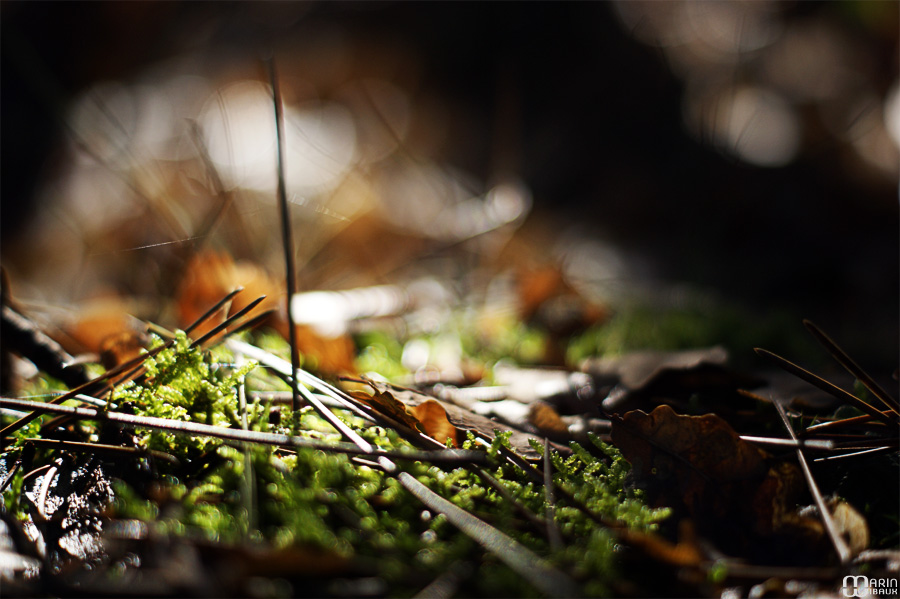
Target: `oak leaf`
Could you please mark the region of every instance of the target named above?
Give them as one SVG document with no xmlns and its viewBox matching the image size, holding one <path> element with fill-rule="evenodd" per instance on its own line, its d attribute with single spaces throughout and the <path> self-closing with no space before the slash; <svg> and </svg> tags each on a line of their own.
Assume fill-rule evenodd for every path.
<svg viewBox="0 0 900 599">
<path fill-rule="evenodd" d="M 797 503 L 803 488 L 803 480 L 796 463 L 773 460 L 766 452 L 741 438 L 723 419 L 716 415 L 690 416 L 679 415 L 668 405 L 661 405 L 648 414 L 638 410 L 612 418 L 612 441 L 632 465 L 636 481 L 648 491 L 649 499 L 655 503 L 672 507 L 678 512 L 693 519 L 699 532 L 717 540 L 724 550 L 771 560 L 779 551 L 782 559 L 808 558 L 813 562 L 828 548 L 817 519 L 798 514 Z"/>
</svg>

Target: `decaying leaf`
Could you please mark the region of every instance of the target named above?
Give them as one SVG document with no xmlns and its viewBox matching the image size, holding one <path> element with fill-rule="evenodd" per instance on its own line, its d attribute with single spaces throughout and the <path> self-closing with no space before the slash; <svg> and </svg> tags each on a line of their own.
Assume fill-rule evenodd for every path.
<svg viewBox="0 0 900 599">
<path fill-rule="evenodd" d="M 528 422 L 532 425 L 542 434 L 555 439 L 565 439 L 568 434 L 568 427 L 554 407 L 544 402 L 536 402 L 529 405 Z"/>
<path fill-rule="evenodd" d="M 381 414 L 413 430 L 417 430 L 443 444 L 449 439 L 453 447 L 459 447 L 460 431 L 448 419 L 443 405 L 435 399 L 427 398 L 415 405 L 408 405 L 396 399 L 393 394 L 386 390 L 376 390 L 373 396 L 362 392 L 351 392 L 352 396 L 368 405 Z"/>
<path fill-rule="evenodd" d="M 648 414 L 640 411 L 629 412 L 624 417 L 613 419 L 612 440 L 632 465 L 638 479 L 652 478 L 675 505 L 681 502 L 693 516 L 710 509 L 723 515 L 732 508 L 724 499 L 741 495 L 759 486 L 767 471 L 764 453 L 752 444 L 742 441 L 734 430 L 716 415 L 692 416 L 680 416 L 669 406 L 661 405 Z"/>
<path fill-rule="evenodd" d="M 460 431 L 448 420 L 446 412 L 441 404 L 437 400 L 429 399 L 416 406 L 408 408 L 413 414 L 426 434 L 437 441 L 444 443 L 449 439 L 453 447 L 459 447 L 459 435 Z"/>
<path fill-rule="evenodd" d="M 381 414 L 396 421 L 414 430 L 418 428 L 418 421 L 402 402 L 397 401 L 392 394 L 385 391 L 376 390 L 373 396 L 363 392 L 350 392 L 350 395 L 369 406 Z"/>
<path fill-rule="evenodd" d="M 726 550 L 766 557 L 766 552 L 777 543 L 778 552 L 789 552 L 789 548 L 805 547 L 804 558 L 814 558 L 828 552 L 820 522 L 797 512 L 797 503 L 803 488 L 802 477 L 795 463 L 774 460 L 758 447 L 744 440 L 722 419 L 716 415 L 692 416 L 679 415 L 669 406 L 661 405 L 648 414 L 635 410 L 612 420 L 612 439 L 633 467 L 636 480 L 647 489 L 652 501 L 672 507 L 695 521 L 699 532 L 714 538 Z"/>
<path fill-rule="evenodd" d="M 465 431 L 469 430 L 493 439 L 496 431 L 511 431 L 510 445 L 515 452 L 528 459 L 539 459 L 540 455 L 531 446 L 529 438 L 542 443 L 542 438 L 524 432 L 472 412 L 471 411 L 412 390 L 393 386 L 385 383 L 372 381 L 368 383 L 378 392 L 387 392 L 396 401 L 406 406 L 410 410 L 427 402 L 434 402 L 443 410 L 449 423 L 457 429 L 457 439 L 465 439 Z M 569 452 L 568 448 L 554 445 L 554 449 L 565 454 Z"/>
</svg>

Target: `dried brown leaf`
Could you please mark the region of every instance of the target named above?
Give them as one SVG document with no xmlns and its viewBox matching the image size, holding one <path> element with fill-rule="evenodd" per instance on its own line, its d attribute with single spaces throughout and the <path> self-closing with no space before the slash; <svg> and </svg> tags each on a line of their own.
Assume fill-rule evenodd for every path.
<svg viewBox="0 0 900 599">
<path fill-rule="evenodd" d="M 777 545 L 783 559 L 801 558 L 814 561 L 827 554 L 827 544 L 821 527 L 815 519 L 799 514 L 796 508 L 803 486 L 801 473 L 795 463 L 772 460 L 763 450 L 744 440 L 721 418 L 715 415 L 693 416 L 678 415 L 670 406 L 662 405 L 648 413 L 633 411 L 612 420 L 612 439 L 633 467 L 636 480 L 647 488 L 653 502 L 672 507 L 695 521 L 698 531 L 715 539 L 727 549 L 768 559 L 772 557 L 771 549 Z M 805 547 L 802 557 L 795 549 Z"/>
<path fill-rule="evenodd" d="M 427 399 L 417 406 L 413 406 L 408 408 L 418 421 L 425 434 L 443 444 L 449 439 L 453 447 L 459 447 L 459 437 L 461 432 L 449 421 L 446 411 L 438 401 L 433 399 Z"/>
<path fill-rule="evenodd" d="M 449 422 L 457 429 L 459 439 L 465 438 L 465 431 L 470 430 L 491 439 L 495 437 L 495 431 L 510 431 L 511 435 L 509 440 L 512 448 L 516 453 L 528 459 L 539 459 L 540 455 L 530 446 L 529 439 L 542 442 L 541 438 L 524 432 L 515 428 L 485 417 L 466 409 L 444 401 L 411 390 L 393 386 L 383 383 L 369 381 L 369 384 L 378 391 L 389 391 L 392 397 L 401 403 L 410 408 L 429 401 L 437 402 L 443 409 Z M 554 449 L 563 453 L 569 453 L 568 447 L 554 445 Z"/>
</svg>

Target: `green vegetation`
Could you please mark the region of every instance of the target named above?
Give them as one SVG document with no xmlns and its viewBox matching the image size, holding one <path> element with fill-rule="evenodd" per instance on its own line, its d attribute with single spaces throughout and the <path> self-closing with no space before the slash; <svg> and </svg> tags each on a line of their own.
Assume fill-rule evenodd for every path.
<svg viewBox="0 0 900 599">
<path fill-rule="evenodd" d="M 402 487 L 395 472 L 386 472 L 375 463 L 332 452 L 309 449 L 287 450 L 269 446 L 228 444 L 212 438 L 136 428 L 133 442 L 139 447 L 172 455 L 178 464 L 141 456 L 133 459 L 150 461 L 152 480 L 133 475 L 114 480 L 114 501 L 108 513 L 117 519 L 141 519 L 156 535 L 232 545 L 249 544 L 278 550 L 312 551 L 345 575 L 361 570 L 376 573 L 393 595 L 412 595 L 458 563 L 475 569 L 460 588 L 463 595 L 518 596 L 536 594 L 521 577 L 449 523 L 443 515 L 432 513 Z M 500 530 L 578 581 L 589 595 L 608 594 L 615 575 L 614 536 L 583 511 L 641 530 L 652 530 L 668 511 L 645 507 L 639 492 L 626 490 L 624 482 L 629 466 L 614 448 L 594 438 L 589 449 L 573 443 L 571 456 L 551 452 L 554 482 L 576 500 L 558 499 L 553 516 L 564 545 L 552 547 L 545 527 L 537 524 L 548 509 L 544 486 L 504 457 L 509 439 L 501 433 L 488 448 L 478 444 L 471 432 L 463 448 L 486 451 L 490 464 L 484 472 L 470 464 L 444 468 L 422 462 L 398 461 L 398 468 L 483 521 Z M 174 344 L 146 361 L 147 376 L 118 388 L 108 397 L 118 410 L 126 409 L 137 415 L 287 434 L 290 419 L 269 417 L 278 410 L 261 401 L 240 402 L 239 387 L 252 383 L 271 388 L 285 386 L 251 362 L 238 367 L 222 347 L 208 353 L 192 347 L 183 332 L 178 334 Z M 340 409 L 336 413 L 366 440 L 381 448 L 396 450 L 412 448 L 396 431 L 376 425 Z M 298 436 L 335 443 L 341 436 L 309 406 L 300 412 Z M 4 494 L 5 508 L 26 520 L 30 504 L 18 501 L 23 481 L 18 477 Z M 80 425 L 90 439 L 103 435 L 102 423 L 90 428 L 86 422 Z M 486 473 L 499 488 L 485 484 Z M 38 419 L 28 433 L 35 436 Z"/>
<path fill-rule="evenodd" d="M 709 301 L 691 300 L 674 307 L 662 307 L 638 303 L 623 307 L 614 314 L 610 321 L 591 328 L 574 338 L 568 346 L 567 361 L 574 365 L 588 356 L 615 356 L 631 351 L 652 349 L 661 351 L 691 349 L 721 345 L 728 349 L 733 366 L 750 366 L 755 364 L 752 347 L 764 347 L 783 355 L 819 363 L 823 361 L 821 351 L 796 325 L 796 319 L 787 314 L 776 312 L 764 315 L 754 314 L 738 306 Z"/>
</svg>

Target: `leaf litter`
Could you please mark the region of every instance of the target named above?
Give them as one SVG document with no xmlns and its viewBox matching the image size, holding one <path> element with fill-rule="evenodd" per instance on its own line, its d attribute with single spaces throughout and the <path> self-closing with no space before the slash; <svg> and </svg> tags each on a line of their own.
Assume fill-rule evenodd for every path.
<svg viewBox="0 0 900 599">
<path fill-rule="evenodd" d="M 440 234 L 397 230 L 376 213 L 342 223 L 299 270 L 290 266 L 294 251 L 282 174 L 279 180 L 287 282 L 271 275 L 274 269 L 204 247 L 216 230 L 235 226 L 232 194 L 206 159 L 212 202 L 195 234 L 178 225 L 185 243 L 129 245 L 168 254 L 156 281 L 173 298 L 164 319 L 184 329 L 174 333 L 144 320 L 138 328 L 123 304 L 98 316 L 86 311 L 67 329 L 39 324 L 15 309 L 4 280 L 3 352 L 36 363 L 47 377 L 18 384 L 27 398 L 2 397 L 3 587 L 22 595 L 169 596 L 451 596 L 700 595 L 838 593 L 843 576 L 863 571 L 898 576 L 896 495 L 842 482 L 897 477 L 897 401 L 815 325 L 804 323 L 818 342 L 861 384 L 852 393 L 769 351 L 758 355 L 831 396 L 833 404 L 805 404 L 764 372 L 737 370 L 721 346 L 611 355 L 597 350 L 616 318 L 615 305 L 584 292 L 517 230 L 519 216 L 468 229 L 447 223 Z M 333 316 L 294 323 L 295 273 L 369 305 Z M 389 309 L 372 304 L 373 290 L 414 259 L 421 262 L 398 286 L 402 293 Z M 329 262 L 342 251 L 371 269 L 338 276 Z M 515 248 L 515 273 L 510 277 L 483 246 Z M 452 262 L 474 256 L 477 266 L 460 278 Z M 34 401 L 48 389 L 59 391 L 50 401 Z"/>
</svg>

